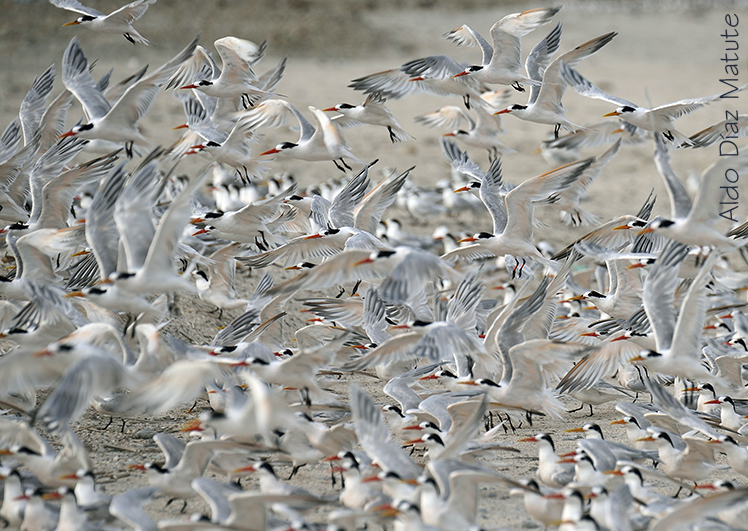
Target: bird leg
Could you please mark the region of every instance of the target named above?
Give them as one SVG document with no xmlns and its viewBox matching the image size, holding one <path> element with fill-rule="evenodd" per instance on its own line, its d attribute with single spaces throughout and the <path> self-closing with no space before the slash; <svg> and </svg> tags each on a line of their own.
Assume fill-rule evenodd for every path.
<svg viewBox="0 0 748 531">
<path fill-rule="evenodd" d="M 246 166 L 242 166 L 244 171 L 244 173 L 242 177 L 241 178 L 242 182 L 246 185 L 250 183 L 251 181 L 250 177 L 247 170 Z"/>
<path fill-rule="evenodd" d="M 351 167 L 347 164 L 343 158 L 340 159 L 343 166 L 348 170 L 352 170 L 352 167 Z"/>
<path fill-rule="evenodd" d="M 346 170 L 339 164 L 337 160 L 333 160 L 334 163 L 338 170 L 343 171 L 341 172 L 346 173 Z"/>
<path fill-rule="evenodd" d="M 531 428 L 532 426 L 532 412 L 530 411 L 526 411 L 526 418 L 528 423 Z"/>
<path fill-rule="evenodd" d="M 310 397 L 309 388 L 305 387 L 300 390 L 300 392 L 301 398 L 303 403 L 308 407 L 311 407 L 312 403 Z"/>
<path fill-rule="evenodd" d="M 575 409 L 569 410 L 567 410 L 567 413 L 571 413 L 579 411 L 583 409 L 585 405 L 586 404 L 582 403 L 581 406 Z"/>
<path fill-rule="evenodd" d="M 340 289 L 339 293 L 334 297 L 337 299 L 341 298 L 344 293 L 345 295 L 345 289 L 341 286 L 338 288 Z"/>
<path fill-rule="evenodd" d="M 113 421 L 113 417 L 110 416 L 109 419 L 108 423 L 102 428 L 97 428 L 101 431 L 104 431 L 111 425 Z"/>
<path fill-rule="evenodd" d="M 592 404 L 588 404 L 590 412 L 590 415 L 589 413 L 588 417 L 592 417 L 594 415 L 593 412 Z"/>
<path fill-rule="evenodd" d="M 470 96 L 469 94 L 465 94 L 464 96 L 463 94 L 463 101 L 465 106 L 468 110 L 471 108 L 470 105 Z"/>
<path fill-rule="evenodd" d="M 125 143 L 125 149 L 127 158 L 129 159 L 133 158 L 133 141 Z"/>
<path fill-rule="evenodd" d="M 353 296 L 356 294 L 362 282 L 362 281 L 360 278 L 355 284 L 352 290 L 350 295 Z"/>
<path fill-rule="evenodd" d="M 519 92 L 523 93 L 527 90 L 517 81 L 514 81 L 511 86 L 512 86 L 513 89 Z"/>
<path fill-rule="evenodd" d="M 129 33 L 124 33 L 123 36 L 130 42 L 134 45 L 136 44 L 136 43 Z"/>
<path fill-rule="evenodd" d="M 301 465 L 294 465 L 292 471 L 290 475 L 287 479 L 287 481 L 292 479 L 298 472 L 301 467 L 305 466 L 305 464 L 301 464 Z"/>
<path fill-rule="evenodd" d="M 558 140 L 559 136 L 559 132 L 560 130 L 561 124 L 556 124 L 554 130 L 554 140 Z"/>
<path fill-rule="evenodd" d="M 526 259 L 522 258 L 522 264 L 520 267 L 519 271 L 518 278 L 521 278 L 523 269 L 525 267 L 526 263 Z"/>
<path fill-rule="evenodd" d="M 391 126 L 387 126 L 387 131 L 388 129 L 390 139 L 392 143 L 396 143 L 396 137 L 393 130 L 392 130 Z"/>
<path fill-rule="evenodd" d="M 336 480 L 334 470 L 333 472 L 334 467 L 333 467 L 332 463 L 330 463 L 331 479 L 331 484 L 332 488 L 334 488 L 336 484 Z"/>
<path fill-rule="evenodd" d="M 671 142 L 675 141 L 674 140 L 674 136 L 671 131 L 664 131 L 663 134 L 664 137 Z"/>
</svg>

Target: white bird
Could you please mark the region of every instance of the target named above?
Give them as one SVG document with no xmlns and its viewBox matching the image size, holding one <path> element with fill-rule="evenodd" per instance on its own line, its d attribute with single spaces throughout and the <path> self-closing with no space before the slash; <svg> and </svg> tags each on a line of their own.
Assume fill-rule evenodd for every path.
<svg viewBox="0 0 748 531">
<path fill-rule="evenodd" d="M 573 184 L 593 161 L 590 159 L 566 165 L 536 177 L 527 180 L 505 195 L 505 209 L 507 213 L 506 225 L 500 234 L 481 232 L 471 237 L 465 238 L 460 242 L 475 242 L 471 245 L 460 247 L 442 256 L 443 260 L 472 260 L 502 256 L 507 254 L 524 259 L 528 258 L 541 264 L 550 264 L 533 243 L 533 222 L 535 202 L 541 201 Z M 525 263 L 519 269 L 520 276 Z M 498 217 L 492 214 L 493 219 Z"/>
<path fill-rule="evenodd" d="M 292 114 L 297 119 L 300 129 L 300 136 L 297 142 L 282 142 L 272 149 L 262 152 L 258 156 L 280 153 L 296 159 L 308 161 L 323 161 L 332 160 L 341 172 L 351 168 L 345 162 L 343 158 L 349 158 L 361 164 L 366 164 L 353 155 L 337 127 L 324 112 L 309 105 L 309 110 L 313 113 L 317 126 L 312 125 L 292 104 L 284 100 L 271 99 L 264 101 L 246 112 L 240 120 L 248 122 L 254 128 L 265 126 L 272 127 L 278 127 L 286 123 L 288 113 Z M 342 161 L 342 167 L 338 161 Z"/>
<path fill-rule="evenodd" d="M 666 138 L 678 146 L 684 145 L 691 146 L 695 143 L 675 128 L 674 120 L 680 117 L 695 111 L 721 98 L 723 94 L 693 99 L 686 99 L 663 105 L 650 109 L 639 106 L 629 101 L 607 94 L 583 77 L 574 69 L 575 65 L 566 60 L 566 64 L 560 67 L 560 78 L 566 81 L 575 91 L 584 96 L 609 102 L 618 106 L 615 110 L 603 116 L 617 116 L 621 119 L 635 126 L 645 130 L 660 133 Z M 748 85 L 738 87 L 737 91 L 743 91 Z"/>
<path fill-rule="evenodd" d="M 150 6 L 158 0 L 137 0 L 114 11 L 107 15 L 95 9 L 84 6 L 77 0 L 49 0 L 51 4 L 59 8 L 78 13 L 83 15 L 74 21 L 64 24 L 64 26 L 79 25 L 96 32 L 113 34 L 120 33 L 132 44 L 141 43 L 147 46 L 149 42 L 133 28 L 132 23 L 142 17 Z"/>
<path fill-rule="evenodd" d="M 130 86 L 114 105 L 110 104 L 96 85 L 89 71 L 89 64 L 75 36 L 65 51 L 63 58 L 63 81 L 67 89 L 74 94 L 84 108 L 88 122 L 75 126 L 61 137 L 74 136 L 86 139 L 100 139 L 120 143 L 135 144 L 146 147 L 151 145 L 137 128 L 137 123 L 148 110 L 152 104 L 161 87 L 181 64 L 191 55 L 197 43 L 196 38 L 178 54 L 151 74 Z"/>
<path fill-rule="evenodd" d="M 331 119 L 334 123 L 344 128 L 361 125 L 368 125 L 381 126 L 387 128 L 392 143 L 407 141 L 414 138 L 402 128 L 391 111 L 384 104 L 387 100 L 378 93 L 370 93 L 362 104 L 356 106 L 345 103 L 341 103 L 329 108 L 322 109 L 326 112 L 336 112 L 341 113 Z"/>
<path fill-rule="evenodd" d="M 266 41 L 258 45 L 250 41 L 229 36 L 214 41 L 214 45 L 222 61 L 223 69 L 219 68 L 212 58 L 202 46 L 197 46 L 193 55 L 172 75 L 166 88 L 194 89 L 215 98 L 242 98 L 250 107 L 260 98 L 271 94 L 260 87 L 260 80 L 252 69 L 252 65 L 259 61 L 264 55 L 266 48 Z"/>
<path fill-rule="evenodd" d="M 532 78 L 541 83 L 532 87 L 527 105 L 513 104 L 496 114 L 510 113 L 521 119 L 555 126 L 554 136 L 558 138 L 558 133 L 561 128 L 572 131 L 577 130 L 581 127 L 572 123 L 565 117 L 565 110 L 561 101 L 566 88 L 566 83 L 561 74 L 561 69 L 563 64 L 574 66 L 586 58 L 594 54 L 613 39 L 618 33 L 611 32 L 586 42 L 550 61 L 550 57 L 559 47 L 561 28 L 559 24 L 544 40 L 539 43 L 528 57 L 526 67 Z"/>
<path fill-rule="evenodd" d="M 505 16 L 491 27 L 492 46 L 482 36 L 466 25 L 461 26 L 445 34 L 446 38 L 453 41 L 459 46 L 465 44 L 473 47 L 476 43 L 481 47 L 482 55 L 482 65 L 470 65 L 463 71 L 455 75 L 455 77 L 468 75 L 485 83 L 510 85 L 516 90 L 524 92 L 521 82 L 534 86 L 538 84 L 537 80 L 529 78 L 521 73 L 521 38 L 537 28 L 550 22 L 552 18 L 562 7 L 558 7 L 533 9 Z"/>
</svg>

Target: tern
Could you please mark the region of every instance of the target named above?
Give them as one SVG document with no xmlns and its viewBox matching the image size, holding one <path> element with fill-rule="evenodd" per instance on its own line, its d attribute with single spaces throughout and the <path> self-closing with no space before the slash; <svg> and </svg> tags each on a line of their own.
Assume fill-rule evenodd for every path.
<svg viewBox="0 0 748 531">
<path fill-rule="evenodd" d="M 149 109 L 161 87 L 181 64 L 191 55 L 197 43 L 197 38 L 170 60 L 148 76 L 131 85 L 114 105 L 110 104 L 96 86 L 88 68 L 88 62 L 75 36 L 67 47 L 63 59 L 63 81 L 66 87 L 81 102 L 89 122 L 75 126 L 61 137 L 74 136 L 86 139 L 99 139 L 148 147 L 149 143 L 137 128 L 137 123 Z"/>
<path fill-rule="evenodd" d="M 520 73 L 521 63 L 521 38 L 540 26 L 548 24 L 562 6 L 558 7 L 533 9 L 505 16 L 491 27 L 492 46 L 482 36 L 466 25 L 461 26 L 444 35 L 446 38 L 455 42 L 458 46 L 463 45 L 473 46 L 477 43 L 480 47 L 482 52 L 482 64 L 469 66 L 453 77 L 468 75 L 485 83 L 510 85 L 516 90 L 524 92 L 521 82 L 534 86 L 539 82 Z"/>
<path fill-rule="evenodd" d="M 344 128 L 361 125 L 368 125 L 381 126 L 387 129 L 392 143 L 403 142 L 414 138 L 406 132 L 398 122 L 392 112 L 384 104 L 387 100 L 378 93 L 370 93 L 362 104 L 356 106 L 346 103 L 341 103 L 329 108 L 322 109 L 326 112 L 336 112 L 340 114 L 332 118 L 334 123 Z"/>
<path fill-rule="evenodd" d="M 297 142 L 282 142 L 272 149 L 262 152 L 259 156 L 281 153 L 292 158 L 308 161 L 334 161 L 336 166 L 342 171 L 350 168 L 343 159 L 348 158 L 360 164 L 366 164 L 353 155 L 337 127 L 324 112 L 309 105 L 309 110 L 313 113 L 317 126 L 312 125 L 292 104 L 284 100 L 268 99 L 246 112 L 240 120 L 245 121 L 255 128 L 264 126 L 277 127 L 286 123 L 287 114 L 292 114 L 296 119 L 300 127 L 300 136 Z"/>
<path fill-rule="evenodd" d="M 526 68 L 533 79 L 540 83 L 532 86 L 529 99 L 527 105 L 513 104 L 495 114 L 511 113 L 521 119 L 555 126 L 554 135 L 557 139 L 560 128 L 574 132 L 581 128 L 565 118 L 565 110 L 561 101 L 566 88 L 566 83 L 562 77 L 562 65 L 566 64 L 575 66 L 584 59 L 594 54 L 611 41 L 618 34 L 613 31 L 582 44 L 550 61 L 550 57 L 558 48 L 560 38 L 561 28 L 560 23 L 533 51 L 528 57 Z"/>
<path fill-rule="evenodd" d="M 673 123 L 675 119 L 695 111 L 721 98 L 722 94 L 700 98 L 683 100 L 659 106 L 651 109 L 640 107 L 629 101 L 607 94 L 583 77 L 573 68 L 577 65 L 565 60 L 565 64 L 560 67 L 560 77 L 564 80 L 577 92 L 582 95 L 590 98 L 603 100 L 619 106 L 615 110 L 603 116 L 617 116 L 621 119 L 639 128 L 661 134 L 667 139 L 679 146 L 683 145 L 690 146 L 695 144 L 688 137 L 676 129 Z M 747 84 L 736 90 L 741 91 L 745 89 Z"/>
<path fill-rule="evenodd" d="M 150 6 L 158 0 L 137 0 L 122 7 L 107 15 L 95 9 L 84 6 L 77 0 L 49 0 L 51 4 L 59 8 L 78 13 L 83 15 L 74 21 L 64 24 L 64 26 L 79 25 L 96 32 L 105 33 L 120 33 L 132 44 L 140 43 L 148 46 L 149 42 L 133 28 L 132 23 L 142 17 Z"/>
</svg>

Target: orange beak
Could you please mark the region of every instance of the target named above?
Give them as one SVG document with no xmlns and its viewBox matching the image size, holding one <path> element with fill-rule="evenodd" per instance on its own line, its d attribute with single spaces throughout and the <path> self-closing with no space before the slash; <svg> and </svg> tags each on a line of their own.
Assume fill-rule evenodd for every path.
<svg viewBox="0 0 748 531">
<path fill-rule="evenodd" d="M 325 112 L 334 112 L 338 110 L 334 107 L 330 107 L 330 108 L 321 109 Z"/>
<path fill-rule="evenodd" d="M 608 113 L 603 115 L 603 117 L 618 116 L 621 114 L 613 110 L 613 112 Z"/>
<path fill-rule="evenodd" d="M 458 240 L 458 243 L 469 242 L 474 242 L 478 240 L 474 237 L 468 237 L 466 238 L 465 238 Z"/>
<path fill-rule="evenodd" d="M 464 192 L 469 191 L 470 189 L 469 187 L 465 186 L 462 187 L 454 190 L 453 193 Z M 451 135 L 453 134 L 449 133 L 448 135 Z M 443 135 L 443 136 L 447 136 L 447 135 Z"/>
<path fill-rule="evenodd" d="M 74 21 L 63 24 L 63 27 L 67 26 L 78 25 L 80 24 L 80 22 L 76 20 L 77 21 Z"/>
<path fill-rule="evenodd" d="M 497 115 L 502 114 L 509 113 L 511 112 L 509 108 L 502 110 L 495 113 L 493 113 L 493 115 Z"/>
<path fill-rule="evenodd" d="M 461 77 L 464 76 L 468 75 L 468 73 L 467 71 L 463 71 L 453 76 L 453 78 Z"/>
<path fill-rule="evenodd" d="M 275 148 L 268 150 L 259 154 L 259 156 L 262 156 L 272 154 L 279 153 L 279 150 Z"/>
<path fill-rule="evenodd" d="M 57 138 L 59 139 L 72 136 L 74 136 L 78 133 L 76 133 L 71 130 L 58 136 Z"/>
<path fill-rule="evenodd" d="M 193 89 L 198 88 L 198 85 L 196 84 L 189 84 L 191 85 L 186 85 L 178 88 L 182 89 Z"/>
</svg>

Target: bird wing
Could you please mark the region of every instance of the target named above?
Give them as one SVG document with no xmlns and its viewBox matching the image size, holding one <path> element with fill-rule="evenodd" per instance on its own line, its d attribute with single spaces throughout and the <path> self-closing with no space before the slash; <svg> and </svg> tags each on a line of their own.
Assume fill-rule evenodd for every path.
<svg viewBox="0 0 748 531">
<path fill-rule="evenodd" d="M 480 34 L 465 24 L 443 35 L 446 39 L 451 41 L 458 46 L 467 46 L 472 47 L 476 45 L 480 46 L 482 54 L 482 59 L 481 64 L 487 66 L 491 61 L 493 54 L 493 48 Z"/>
<path fill-rule="evenodd" d="M 46 100 L 52 89 L 55 75 L 54 64 L 46 69 L 44 73 L 40 76 L 35 78 L 31 87 L 22 101 L 19 113 L 24 140 L 24 144 L 28 144 L 31 140 L 39 127 L 41 120 L 46 108 Z"/>
<path fill-rule="evenodd" d="M 550 63 L 552 57 L 559 48 L 562 26 L 559 22 L 552 31 L 532 49 L 525 62 L 525 67 L 529 77 L 539 83 L 531 85 L 530 97 L 528 101 L 532 103 L 537 100 L 542 84 L 544 74 Z"/>
<path fill-rule="evenodd" d="M 563 55 L 558 59 L 561 59 L 559 69 L 561 79 L 570 85 L 575 91 L 581 95 L 589 98 L 602 100 L 620 106 L 628 106 L 636 109 L 638 106 L 631 102 L 606 93 L 578 73 L 571 64 L 567 64 L 563 59 Z"/>
<path fill-rule="evenodd" d="M 106 115 L 110 111 L 111 106 L 102 93 L 97 87 L 89 70 L 89 64 L 78 42 L 77 37 L 73 37 L 63 55 L 62 64 L 62 79 L 65 86 L 81 103 L 89 121 Z"/>
<path fill-rule="evenodd" d="M 661 135 L 655 135 L 655 144 L 656 148 L 654 158 L 655 164 L 666 185 L 671 204 L 671 219 L 683 219 L 687 217 L 692 207 L 691 200 L 684 186 L 675 174 L 670 165 L 670 154 Z"/>
<path fill-rule="evenodd" d="M 671 348 L 676 326 L 676 320 L 674 304 L 675 292 L 679 284 L 677 273 L 680 265 L 688 253 L 688 246 L 671 240 L 661 252 L 645 281 L 642 300 L 644 308 L 654 331 L 658 350 L 663 351 Z M 700 337 L 701 328 L 697 332 Z"/>
<path fill-rule="evenodd" d="M 611 32 L 584 43 L 554 59 L 545 71 L 543 78 L 543 82 L 536 103 L 543 108 L 548 108 L 554 110 L 563 108 L 561 100 L 566 88 L 566 83 L 561 71 L 562 64 L 567 65 L 571 70 L 584 59 L 594 54 L 611 41 L 618 34 L 615 32 Z"/>
<path fill-rule="evenodd" d="M 721 204 L 728 192 L 729 184 L 728 178 L 737 181 L 737 176 L 744 173 L 748 170 L 748 156 L 744 152 L 735 157 L 720 157 L 716 162 L 705 169 L 701 176 L 701 182 L 697 196 L 688 215 L 688 220 L 711 225 L 719 220 L 719 212 L 724 208 Z M 737 187 L 734 192 L 737 194 Z"/>
<path fill-rule="evenodd" d="M 49 181 L 43 187 L 41 195 L 42 206 L 41 211 L 36 223 L 38 228 L 67 228 L 67 222 L 74 197 L 82 186 L 98 181 L 112 169 L 117 159 L 117 152 L 91 160 L 66 171 Z"/>
<path fill-rule="evenodd" d="M 504 232 L 531 242 L 532 238 L 532 233 L 534 206 L 533 202 L 543 200 L 555 192 L 561 191 L 572 185 L 595 160 L 590 158 L 585 160 L 570 163 L 538 176 L 527 180 L 515 188 L 506 195 L 507 224 Z"/>
<path fill-rule="evenodd" d="M 355 430 L 360 444 L 373 461 L 379 464 L 384 471 L 395 471 L 402 479 L 412 479 L 418 477 L 421 473 L 421 468 L 412 461 L 399 445 L 390 440 L 390 433 L 383 420 L 381 408 L 375 405 L 369 396 L 355 384 L 351 384 L 351 407 Z"/>
<path fill-rule="evenodd" d="M 56 7 L 97 18 L 105 16 L 105 14 L 95 9 L 87 7 L 82 4 L 77 0 L 49 0 L 51 4 Z"/>
<path fill-rule="evenodd" d="M 409 174 L 416 167 L 411 167 L 398 175 L 389 177 L 384 179 L 367 193 L 361 201 L 355 208 L 353 212 L 354 219 L 353 226 L 358 229 L 374 235 L 385 210 L 394 203 L 398 192 L 401 190 Z"/>
<path fill-rule="evenodd" d="M 105 17 L 108 19 L 122 22 L 126 24 L 130 24 L 144 15 L 150 5 L 156 2 L 158 0 L 137 0 L 114 11 Z"/>
<path fill-rule="evenodd" d="M 735 119 L 730 118 L 722 121 L 694 134 L 690 138 L 694 145 L 698 147 L 707 147 L 722 140 L 725 133 L 742 137 L 748 136 L 748 115 L 742 114 Z"/>
<path fill-rule="evenodd" d="M 186 443 L 167 433 L 157 433 L 152 437 L 164 455 L 165 461 L 163 468 L 170 470 L 176 466 L 182 458 L 185 449 Z"/>
<path fill-rule="evenodd" d="M 518 71 L 521 67 L 521 38 L 540 26 L 548 24 L 561 7 L 533 9 L 505 16 L 491 27 L 491 35 L 493 43 L 494 55 L 491 62 L 500 67 L 512 71 Z"/>
<path fill-rule="evenodd" d="M 159 91 L 161 86 L 167 82 L 183 62 L 189 59 L 197 45 L 197 37 L 170 60 L 148 76 L 131 85 L 109 111 L 107 118 L 113 124 L 120 124 L 127 127 L 132 127 L 149 109 Z"/>
<path fill-rule="evenodd" d="M 334 198 L 329 206 L 328 217 L 330 222 L 333 227 L 354 227 L 354 210 L 360 203 L 366 194 L 370 184 L 370 180 L 368 176 L 369 170 L 368 164 L 353 178 L 344 187 Z"/>
<path fill-rule="evenodd" d="M 473 122 L 466 113 L 460 107 L 454 106 L 445 106 L 436 111 L 415 117 L 415 121 L 431 128 L 442 127 L 452 130 L 457 129 L 461 124 L 463 120 L 469 123 Z"/>
<path fill-rule="evenodd" d="M 223 62 L 223 69 L 220 77 L 234 83 L 247 85 L 257 81 L 258 77 L 251 68 L 251 64 L 256 61 L 257 55 L 260 49 L 255 43 L 234 37 L 225 37 L 215 41 L 214 45 Z"/>
</svg>

